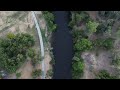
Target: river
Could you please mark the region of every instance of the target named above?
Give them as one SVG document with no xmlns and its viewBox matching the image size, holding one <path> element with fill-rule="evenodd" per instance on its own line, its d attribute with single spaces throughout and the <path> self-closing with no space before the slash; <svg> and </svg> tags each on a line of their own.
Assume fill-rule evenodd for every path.
<svg viewBox="0 0 120 90">
<path fill-rule="evenodd" d="M 53 40 L 52 44 L 54 57 L 55 61 L 55 65 L 53 66 L 53 70 L 54 74 L 53 75 L 53 79 L 71 79 L 72 77 L 72 69 L 71 64 L 72 66 L 73 51 L 73 47 L 72 34 L 70 32 L 70 27 L 69 29 L 68 24 L 70 19 L 69 15 L 70 15 L 68 11 L 54 11 L 53 13 L 55 17 L 55 22 L 57 25 L 57 29 L 53 34 Z"/>
</svg>

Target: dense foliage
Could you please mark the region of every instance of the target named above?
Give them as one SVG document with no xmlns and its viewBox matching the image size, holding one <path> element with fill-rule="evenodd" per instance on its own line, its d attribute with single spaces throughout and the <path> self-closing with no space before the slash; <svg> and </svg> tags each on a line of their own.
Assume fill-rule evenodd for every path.
<svg viewBox="0 0 120 90">
<path fill-rule="evenodd" d="M 72 14 L 71 19 L 72 19 L 69 24 L 70 27 L 72 28 L 77 25 L 77 26 L 81 26 L 79 25 L 84 22 L 88 22 L 90 19 L 89 15 L 85 12 L 83 11 L 73 11 Z"/>
<path fill-rule="evenodd" d="M 105 19 L 120 19 L 120 12 L 118 11 L 99 11 L 98 14 Z"/>
<path fill-rule="evenodd" d="M 35 78 L 36 78 L 42 75 L 42 73 L 41 69 L 37 69 L 32 72 L 32 77 Z"/>
<path fill-rule="evenodd" d="M 87 39 L 82 38 L 82 39 L 75 43 L 74 48 L 76 51 L 84 51 L 92 49 L 92 42 Z"/>
<path fill-rule="evenodd" d="M 106 39 L 102 40 L 104 39 L 97 39 L 94 43 L 95 46 L 104 48 L 108 50 L 112 49 L 113 47 L 114 40 L 112 38 L 108 38 Z"/>
<path fill-rule="evenodd" d="M 106 70 L 101 70 L 96 76 L 97 79 L 117 79 L 117 77 L 109 74 Z"/>
<path fill-rule="evenodd" d="M 86 23 L 86 27 L 87 27 L 89 33 L 91 34 L 97 31 L 97 26 L 98 28 L 99 23 L 92 21 L 88 21 L 90 22 Z"/>
<path fill-rule="evenodd" d="M 83 59 L 78 57 L 74 56 L 72 66 L 72 75 L 73 79 L 77 79 L 81 77 L 83 75 L 84 67 Z"/>
<path fill-rule="evenodd" d="M 16 77 L 19 78 L 21 77 L 21 73 L 16 73 Z"/>
<path fill-rule="evenodd" d="M 112 35 L 113 30 L 117 29 L 112 27 L 117 27 L 117 24 L 114 23 L 119 20 L 120 20 L 120 12 L 118 11 L 99 11 L 94 13 L 90 12 L 82 11 L 72 11 L 71 14 L 71 20 L 69 24 L 69 25 L 72 29 L 73 40 L 74 46 L 74 52 L 75 52 L 74 56 L 75 62 L 73 59 L 73 70 L 72 75 L 73 73 L 73 78 L 79 78 L 83 75 L 82 74 L 78 73 L 80 69 L 83 70 L 82 64 L 84 64 L 84 62 L 81 62 L 81 57 L 82 52 L 95 49 L 95 52 L 100 49 L 109 50 L 113 50 L 114 48 L 114 44 L 115 40 L 113 39 L 114 37 L 111 37 L 115 34 Z M 120 63 L 120 59 L 118 58 L 113 61 L 118 64 Z M 118 36 L 116 37 L 120 36 L 120 32 L 118 29 L 117 35 L 115 37 Z M 92 16 L 93 14 L 93 18 Z M 78 62 L 79 60 L 80 62 Z M 106 75 L 108 75 L 107 73 Z"/>
<path fill-rule="evenodd" d="M 56 30 L 57 26 L 58 25 L 54 24 L 54 16 L 51 12 L 47 11 L 43 11 L 43 13 L 44 17 L 47 22 L 47 24 L 48 28 L 47 26 L 48 30 L 52 32 Z"/>
<path fill-rule="evenodd" d="M 9 33 L 6 38 L 2 39 L 0 39 L 0 68 L 2 68 L 6 70 L 10 73 L 12 73 L 16 71 L 26 59 L 26 54 L 27 50 L 33 46 L 35 42 L 33 36 L 32 36 L 28 34 L 19 34 L 15 35 L 11 33 Z"/>
<path fill-rule="evenodd" d="M 38 62 L 42 60 L 40 56 L 40 54 L 37 54 L 34 49 L 31 48 L 27 50 L 27 56 L 31 58 L 32 64 L 34 66 L 38 63 L 40 63 Z"/>
</svg>

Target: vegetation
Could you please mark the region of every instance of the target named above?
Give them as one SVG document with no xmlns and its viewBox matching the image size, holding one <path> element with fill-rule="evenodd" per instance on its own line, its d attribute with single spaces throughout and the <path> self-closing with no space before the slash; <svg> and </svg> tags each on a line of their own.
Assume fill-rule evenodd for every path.
<svg viewBox="0 0 120 90">
<path fill-rule="evenodd" d="M 31 48 L 29 50 L 28 48 L 27 55 L 28 57 L 33 58 L 36 54 L 35 55 L 35 50 Z"/>
<path fill-rule="evenodd" d="M 82 38 L 81 40 L 76 43 L 75 42 L 74 49 L 77 51 L 82 51 L 80 52 L 92 49 L 92 42 L 87 39 Z"/>
<path fill-rule="evenodd" d="M 78 57 L 74 56 L 73 58 L 72 69 L 72 73 L 73 79 L 78 79 L 83 75 L 84 67 L 83 59 L 82 59 Z"/>
<path fill-rule="evenodd" d="M 102 70 L 96 75 L 96 79 L 117 79 L 117 77 L 109 74 L 106 70 Z"/>
<path fill-rule="evenodd" d="M 105 19 L 118 19 L 116 20 L 120 19 L 120 12 L 118 11 L 99 11 L 98 13 L 100 17 L 104 18 Z"/>
<path fill-rule="evenodd" d="M 72 28 L 77 25 L 77 26 L 81 26 L 79 25 L 84 22 L 88 22 L 90 19 L 89 15 L 85 12 L 83 11 L 73 11 L 72 14 L 71 20 L 72 19 L 69 24 L 70 27 Z"/>
<path fill-rule="evenodd" d="M 42 60 L 39 54 L 36 53 L 34 49 L 31 48 L 27 50 L 27 56 L 31 58 L 32 64 L 34 66 L 38 63 L 40 63 L 38 62 Z"/>
<path fill-rule="evenodd" d="M 113 43 L 114 43 L 112 38 L 108 38 L 106 39 L 102 40 L 104 39 L 97 39 L 94 43 L 95 46 L 104 48 L 105 49 L 109 50 L 113 48 Z"/>
<path fill-rule="evenodd" d="M 42 75 L 42 71 L 39 69 L 37 69 L 32 72 L 32 77 L 35 78 L 36 78 Z"/>
<path fill-rule="evenodd" d="M 33 46 L 35 42 L 33 36 L 32 36 L 28 34 L 22 34 L 24 33 L 13 35 L 15 34 L 9 33 L 6 38 L 2 39 L 0 39 L 0 68 L 2 68 L 9 72 L 9 73 L 13 73 L 16 72 L 16 71 L 22 64 L 26 59 L 27 58 L 26 54 L 28 49 L 32 47 Z"/>
<path fill-rule="evenodd" d="M 95 19 L 91 19 L 94 17 L 90 17 L 89 12 L 81 11 L 72 11 L 71 14 L 71 20 L 69 24 L 69 25 L 72 29 L 73 40 L 74 46 L 74 52 L 75 52 L 73 60 L 72 69 L 73 78 L 78 78 L 78 79 L 82 77 L 84 68 L 84 63 L 81 57 L 82 52 L 88 51 L 89 50 L 95 51 L 95 52 L 100 49 L 103 48 L 103 50 L 113 50 L 114 48 L 114 40 L 112 36 L 112 31 L 114 23 L 118 20 L 120 20 L 120 15 L 119 17 L 120 12 L 116 11 L 99 11 L 98 13 L 100 17 L 98 19 L 97 16 L 95 21 Z M 119 64 L 119 58 L 115 59 L 114 58 L 114 63 L 115 62 Z M 119 36 L 119 31 L 118 29 L 117 36 Z M 100 36 L 101 34 L 102 36 L 102 37 Z M 80 70 L 81 72 L 81 73 L 79 72 Z M 94 46 L 94 50 L 93 49 Z"/>
<path fill-rule="evenodd" d="M 48 27 L 47 27 L 50 32 L 54 32 L 56 30 L 57 26 L 58 25 L 54 24 L 54 16 L 51 12 L 47 11 L 43 11 L 43 13 L 44 17 L 47 22 Z"/>
<path fill-rule="evenodd" d="M 21 77 L 21 73 L 16 73 L 16 77 L 19 78 Z"/>
<path fill-rule="evenodd" d="M 53 72 L 52 69 L 50 69 L 47 71 L 47 75 L 45 76 L 52 77 L 53 76 Z"/>
<path fill-rule="evenodd" d="M 88 21 L 90 22 L 86 23 L 87 28 L 89 33 L 91 34 L 97 31 L 97 28 L 98 26 L 100 24 L 94 21 L 92 22 L 93 21 Z"/>
</svg>

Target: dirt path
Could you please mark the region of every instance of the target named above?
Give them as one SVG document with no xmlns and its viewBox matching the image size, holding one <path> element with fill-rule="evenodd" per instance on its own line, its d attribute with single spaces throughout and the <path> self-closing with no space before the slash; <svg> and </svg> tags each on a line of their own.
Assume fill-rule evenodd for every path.
<svg viewBox="0 0 120 90">
<path fill-rule="evenodd" d="M 2 30 L 2 32 L 0 32 L 0 37 L 5 37 L 7 33 L 11 32 L 15 34 L 20 33 L 29 33 L 31 36 L 32 34 L 35 39 L 35 46 L 33 47 L 36 51 L 37 52 L 39 51 L 38 46 L 39 48 L 38 38 L 36 34 L 36 31 L 34 25 L 34 20 L 32 18 L 31 12 L 25 12 L 21 13 L 23 12 L 18 12 L 20 14 L 24 15 L 24 18 L 22 15 L 22 20 L 20 19 L 16 16 L 16 18 L 12 18 L 10 17 L 16 13 L 17 12 L 12 11 L 9 12 L 5 11 L 1 11 L 0 14 L 1 17 L 0 18 L 1 24 L 0 25 L 3 25 L 0 27 Z M 31 73 L 33 70 L 34 69 L 30 61 L 26 61 L 17 71 L 17 72 L 21 72 L 21 77 L 19 78 L 24 79 L 31 79 L 32 77 L 31 78 Z M 13 21 L 17 21 L 11 26 L 9 27 L 8 28 L 6 23 L 7 19 L 11 19 Z M 15 74 L 11 74 L 10 76 L 9 74 L 9 79 L 15 79 L 16 77 L 16 75 Z M 13 23 L 12 21 L 10 24 Z"/>
<path fill-rule="evenodd" d="M 50 51 L 50 45 L 47 45 L 50 44 L 47 31 L 46 24 L 44 17 L 42 16 L 42 12 L 40 11 L 38 12 L 36 12 L 36 14 L 39 21 L 39 24 L 43 33 L 44 32 L 45 32 L 45 37 L 42 38 L 47 38 L 48 40 L 47 44 L 45 41 L 44 40 L 44 44 L 45 48 L 44 46 L 45 52 L 44 60 L 45 62 L 45 72 L 47 75 L 47 71 L 53 68 L 52 67 L 50 64 L 51 58 L 50 53 L 49 49 Z M 40 17 L 41 15 L 41 19 Z M 39 17 L 40 18 L 38 18 L 38 17 Z M 46 76 L 46 78 L 47 78 L 47 77 Z M 43 30 L 44 30 L 44 31 L 43 31 Z"/>
</svg>

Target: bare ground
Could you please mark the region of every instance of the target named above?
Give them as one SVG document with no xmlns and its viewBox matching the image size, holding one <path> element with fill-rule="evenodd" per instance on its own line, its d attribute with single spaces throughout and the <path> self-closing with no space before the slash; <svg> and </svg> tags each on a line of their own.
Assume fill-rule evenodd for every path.
<svg viewBox="0 0 120 90">
<path fill-rule="evenodd" d="M 0 26 L 1 26 L 0 28 L 1 32 L 0 33 L 0 37 L 5 37 L 6 35 L 6 34 L 11 32 L 15 34 L 20 33 L 28 33 L 34 36 L 36 43 L 35 41 L 35 46 L 33 47 L 36 51 L 37 53 L 40 49 L 39 48 L 39 43 L 38 39 L 37 35 L 38 36 L 35 30 L 34 23 L 34 22 L 32 18 L 31 12 L 26 12 L 20 13 L 22 12 L 17 12 L 18 14 L 26 14 L 26 16 L 24 15 L 24 17 L 22 16 L 23 17 L 22 20 L 20 20 L 17 18 L 12 18 L 10 17 L 16 13 L 15 11 L 8 11 L 10 12 L 6 11 L 1 11 L 0 14 L 1 18 L 0 16 Z M 33 70 L 34 69 L 32 65 L 30 60 L 28 61 L 26 61 L 17 71 L 17 72 L 21 72 L 21 76 L 20 79 L 31 79 L 32 77 L 31 78 L 31 73 Z M 15 79 L 16 77 L 16 75 L 14 74 L 12 74 L 7 77 L 10 79 Z M 7 19 L 11 19 L 11 22 L 10 23 L 6 23 Z"/>
<path fill-rule="evenodd" d="M 81 55 L 84 60 L 85 64 L 84 74 L 82 78 L 85 79 L 94 79 L 96 74 L 101 70 L 106 70 L 111 74 L 115 75 L 119 73 L 117 68 L 111 64 L 112 62 L 112 57 L 111 59 L 112 55 L 112 52 L 111 51 L 99 50 L 101 49 L 97 50 L 98 56 L 96 56 L 96 52 L 95 51 L 83 52 L 82 55 Z M 115 41 L 114 45 L 115 49 L 113 50 L 117 51 L 117 53 L 117 54 L 120 54 L 119 51 L 120 53 L 120 39 L 118 37 Z M 94 20 L 96 20 L 97 17 L 100 21 L 100 18 L 97 13 L 97 11 L 87 11 L 85 12 L 89 13 L 90 17 Z M 112 37 L 115 38 L 116 38 L 116 37 L 115 33 L 118 27 L 119 26 L 120 26 L 119 22 L 115 22 L 114 26 L 112 28 Z M 92 35 L 90 38 L 90 40 L 94 40 L 96 39 L 96 35 Z M 98 35 L 97 37 L 99 37 Z M 103 36 L 102 38 L 104 38 Z"/>
<path fill-rule="evenodd" d="M 83 60 L 84 58 L 85 66 L 84 74 L 83 78 L 88 79 L 94 79 L 95 78 L 95 74 L 96 74 L 101 70 L 107 70 L 109 73 L 114 75 L 117 74 L 117 69 L 113 66 L 111 64 L 112 60 L 111 56 L 111 52 L 107 51 L 103 51 L 101 50 L 98 55 L 99 56 L 94 55 L 96 54 L 92 52 L 84 52 L 82 55 Z"/>
</svg>

